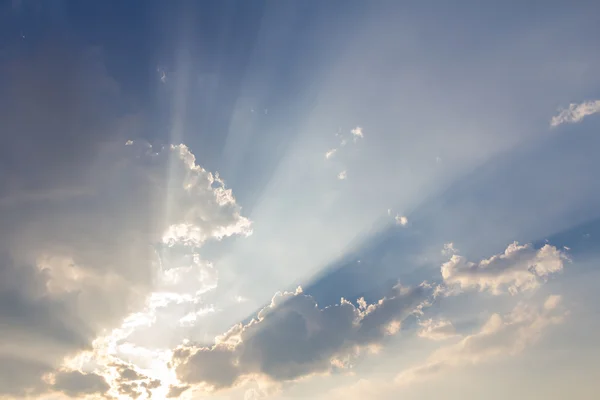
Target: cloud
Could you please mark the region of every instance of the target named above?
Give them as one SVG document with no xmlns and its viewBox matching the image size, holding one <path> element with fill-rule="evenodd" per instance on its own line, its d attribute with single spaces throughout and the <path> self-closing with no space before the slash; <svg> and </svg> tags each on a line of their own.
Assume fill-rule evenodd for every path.
<svg viewBox="0 0 600 400">
<path fill-rule="evenodd" d="M 4 203 L 0 215 L 0 334 L 0 364 L 19 372 L 0 373 L 0 395 L 17 395 L 45 390 L 40 377 L 59 368 L 64 359 L 84 350 L 91 350 L 93 341 L 102 333 L 118 327 L 126 316 L 143 308 L 148 295 L 165 282 L 161 279 L 171 270 L 174 277 L 187 268 L 211 272 L 211 267 L 194 263 L 183 265 L 205 241 L 238 234 L 245 235 L 251 232 L 250 222 L 240 214 L 240 209 L 231 192 L 218 177 L 198 166 L 191 151 L 185 145 L 167 146 L 157 149 L 137 141 L 126 147 L 123 142 L 104 145 L 93 158 L 77 168 L 85 170 L 84 179 L 75 182 L 83 188 L 81 196 L 62 196 Z M 194 287 L 195 293 L 203 287 L 214 287 L 207 275 L 191 273 L 179 287 Z M 168 250 L 178 246 L 185 248 L 189 257 L 171 257 Z M 60 179 L 45 187 L 54 190 L 64 188 L 64 182 Z M 60 379 L 72 379 L 74 375 L 59 375 Z M 16 171 L 17 175 L 25 177 L 25 171 Z"/>
<path fill-rule="evenodd" d="M 587 101 L 579 104 L 571 103 L 568 108 L 560 110 L 559 114 L 553 117 L 552 118 L 550 124 L 553 128 L 564 123 L 577 123 L 583 120 L 587 116 L 595 114 L 600 112 L 600 100 L 596 100 L 594 101 Z"/>
<path fill-rule="evenodd" d="M 79 371 L 62 371 L 55 374 L 54 379 L 55 381 L 52 387 L 55 391 L 59 391 L 71 397 L 80 397 L 85 395 L 96 394 L 103 395 L 111 388 L 102 376 L 92 373 L 86 374 Z"/>
<path fill-rule="evenodd" d="M 363 128 L 359 126 L 356 127 L 351 130 L 351 132 L 352 134 L 355 139 L 359 138 L 363 138 L 364 136 L 363 132 Z"/>
<path fill-rule="evenodd" d="M 403 226 L 405 226 L 408 224 L 408 220 L 406 216 L 404 216 L 396 215 L 395 218 L 396 224 Z"/>
<path fill-rule="evenodd" d="M 457 336 L 456 330 L 453 325 L 449 320 L 443 319 L 439 319 L 434 321 L 433 318 L 418 322 L 421 328 L 417 335 L 420 337 L 436 341 L 446 340 Z"/>
<path fill-rule="evenodd" d="M 134 365 L 130 365 L 123 363 L 116 363 L 109 365 L 116 371 L 116 376 L 113 380 L 113 384 L 116 388 L 117 393 L 131 399 L 136 399 L 145 394 L 147 399 L 152 398 L 152 390 L 160 387 L 162 382 L 158 379 L 153 379 L 142 373 L 136 370 Z"/>
<path fill-rule="evenodd" d="M 347 144 L 347 140 L 341 132 L 341 128 L 335 135 L 336 137 L 340 138 L 340 142 L 339 147 L 334 147 L 329 150 L 325 153 L 325 159 L 328 160 L 332 159 L 338 152 L 343 147 Z M 364 137 L 362 128 L 357 126 L 351 130 L 351 134 L 354 140 L 354 143 L 356 143 L 358 139 Z M 347 172 L 348 171 L 344 170 L 337 174 L 338 179 L 343 180 L 347 179 Z"/>
<path fill-rule="evenodd" d="M 230 388 L 245 377 L 262 376 L 277 382 L 290 381 L 308 375 L 330 371 L 335 358 L 364 347 L 379 343 L 387 336 L 396 333 L 402 321 L 422 305 L 429 292 L 425 285 L 410 289 L 397 286 L 389 297 L 385 297 L 376 303 L 368 305 L 361 299 L 358 307 L 343 299 L 340 304 L 320 309 L 314 299 L 300 290 L 275 294 L 270 305 L 259 312 L 258 317 L 245 325 L 239 323 L 218 339 L 213 347 L 181 346 L 175 350 L 173 360 L 179 379 L 186 384 L 199 384 L 208 389 Z"/>
<path fill-rule="evenodd" d="M 188 385 L 184 386 L 171 385 L 168 392 L 166 397 L 169 398 L 179 398 L 183 393 L 191 388 L 192 387 Z"/>
<path fill-rule="evenodd" d="M 442 265 L 441 272 L 445 284 L 462 289 L 477 289 L 481 291 L 489 290 L 494 294 L 501 294 L 506 289 L 512 294 L 538 287 L 541 279 L 545 279 L 549 276 L 562 270 L 568 258 L 562 251 L 553 246 L 547 244 L 536 251 L 531 244 L 520 245 L 515 241 L 502 253 L 476 263 L 470 262 L 464 257 L 456 254 L 452 255 L 451 259 Z"/>
<path fill-rule="evenodd" d="M 396 384 L 405 385 L 431 378 L 438 375 L 451 368 L 469 365 L 477 365 L 508 356 L 514 356 L 522 352 L 529 346 L 538 341 L 543 331 L 549 326 L 562 323 L 567 313 L 560 306 L 561 297 L 554 295 L 548 297 L 542 306 L 534 306 L 522 304 L 517 305 L 508 315 L 493 314 L 477 332 L 465 337 L 458 343 L 438 349 L 431 355 L 425 363 L 408 369 L 400 373 L 396 378 Z"/>
<path fill-rule="evenodd" d="M 458 253 L 458 248 L 457 250 L 452 242 L 451 242 L 443 244 L 445 245 L 441 252 L 443 256 L 444 255 L 452 255 Z"/>
</svg>

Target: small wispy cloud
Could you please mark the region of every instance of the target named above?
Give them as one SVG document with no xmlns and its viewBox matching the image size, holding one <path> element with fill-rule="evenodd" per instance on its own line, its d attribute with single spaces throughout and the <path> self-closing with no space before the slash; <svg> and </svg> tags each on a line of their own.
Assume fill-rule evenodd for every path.
<svg viewBox="0 0 600 400">
<path fill-rule="evenodd" d="M 568 108 L 560 110 L 559 114 L 555 116 L 551 119 L 550 126 L 555 127 L 564 123 L 577 123 L 587 116 L 598 113 L 600 113 L 600 100 L 595 100 L 593 101 L 589 101 L 578 104 L 574 103 L 571 103 Z"/>
<path fill-rule="evenodd" d="M 346 170 L 342 171 L 338 174 L 338 179 L 343 180 L 345 180 L 347 178 L 347 174 Z"/>
<path fill-rule="evenodd" d="M 452 255 L 458 253 L 458 249 L 456 249 L 453 242 L 448 242 L 450 243 L 445 243 L 443 248 L 441 252 L 444 255 Z"/>
<path fill-rule="evenodd" d="M 407 225 L 408 224 L 408 220 L 406 216 L 400 216 L 398 213 L 395 217 L 396 224 L 403 226 Z"/>
<path fill-rule="evenodd" d="M 458 336 L 453 325 L 449 320 L 443 319 L 437 320 L 429 319 L 427 320 L 418 322 L 422 329 L 418 333 L 419 337 L 435 341 L 441 341 Z"/>
<path fill-rule="evenodd" d="M 362 138 L 364 137 L 363 132 L 363 128 L 359 126 L 358 126 L 351 130 L 351 132 L 352 134 L 355 139 L 358 138 Z"/>
<path fill-rule="evenodd" d="M 166 71 L 163 69 L 159 67 L 157 67 L 157 71 L 160 80 L 163 84 L 167 82 L 167 78 Z"/>
<path fill-rule="evenodd" d="M 328 159 L 329 159 L 334 156 L 337 151 L 337 148 L 336 150 L 335 148 L 330 150 L 325 153 L 325 158 Z"/>
</svg>

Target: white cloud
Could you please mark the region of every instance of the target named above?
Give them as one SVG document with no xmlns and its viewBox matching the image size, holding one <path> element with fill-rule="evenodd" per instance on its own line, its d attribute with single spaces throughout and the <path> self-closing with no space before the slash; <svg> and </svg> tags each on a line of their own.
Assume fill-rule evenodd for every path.
<svg viewBox="0 0 600 400">
<path fill-rule="evenodd" d="M 335 148 L 330 150 L 325 153 L 325 158 L 328 159 L 332 158 L 335 154 L 337 152 L 337 148 L 336 150 Z"/>
<path fill-rule="evenodd" d="M 455 248 L 453 243 L 451 242 L 443 244 L 445 245 L 441 252 L 443 256 L 444 255 L 452 255 L 458 253 L 458 249 Z"/>
<path fill-rule="evenodd" d="M 550 275 L 561 271 L 567 258 L 563 252 L 552 246 L 547 244 L 540 249 L 536 251 L 531 244 L 521 245 L 515 242 L 508 246 L 505 252 L 480 261 L 476 263 L 470 262 L 464 257 L 456 254 L 452 255 L 451 259 L 442 265 L 441 272 L 445 284 L 462 289 L 477 289 L 481 291 L 489 290 L 494 294 L 502 294 L 505 288 L 512 294 L 522 291 L 530 290 L 539 286 L 540 280 L 545 279 Z"/>
<path fill-rule="evenodd" d="M 288 381 L 316 373 L 330 371 L 334 362 L 345 354 L 353 354 L 359 349 L 378 344 L 387 336 L 397 333 L 404 318 L 419 309 L 429 294 L 427 287 L 421 286 L 413 289 L 397 287 L 392 296 L 384 298 L 371 305 L 360 299 L 358 307 L 342 299 L 340 304 L 320 309 L 313 298 L 302 293 L 301 288 L 294 292 L 279 293 L 274 296 L 270 305 L 259 312 L 257 318 L 245 325 L 239 324 L 217 339 L 215 346 L 209 347 L 181 346 L 174 351 L 174 361 L 179 379 L 185 383 L 202 385 L 207 388 L 217 389 L 231 387 L 246 376 L 262 376 L 274 381 Z"/>
<path fill-rule="evenodd" d="M 408 218 L 405 216 L 396 215 L 395 218 L 396 224 L 403 226 L 406 226 L 408 223 Z"/>
<path fill-rule="evenodd" d="M 508 356 L 514 356 L 522 352 L 529 346 L 538 341 L 543 331 L 549 326 L 562 323 L 567 313 L 560 306 L 560 296 L 549 296 L 542 307 L 520 304 L 510 313 L 504 316 L 494 313 L 477 332 L 465 337 L 458 343 L 438 349 L 430 356 L 426 362 L 401 372 L 396 378 L 396 384 L 405 385 L 432 378 L 449 369 L 467 365 L 477 365 Z"/>
<path fill-rule="evenodd" d="M 342 171 L 338 174 L 338 179 L 341 180 L 345 180 L 347 178 L 347 174 L 346 170 Z"/>
<path fill-rule="evenodd" d="M 356 127 L 351 130 L 351 132 L 352 134 L 355 139 L 358 138 L 363 138 L 364 136 L 363 132 L 363 128 L 359 126 Z"/>
<path fill-rule="evenodd" d="M 71 397 L 79 397 L 94 394 L 103 396 L 111 388 L 102 376 L 92 373 L 86 374 L 79 371 L 60 371 L 55 374 L 53 378 L 54 382 L 52 385 L 52 389 L 63 393 Z"/>
<path fill-rule="evenodd" d="M 421 328 L 417 335 L 420 337 L 436 341 L 446 340 L 457 336 L 456 330 L 453 325 L 449 320 L 443 319 L 433 320 L 433 318 L 418 322 Z"/>
<path fill-rule="evenodd" d="M 553 128 L 564 123 L 577 123 L 584 119 L 587 116 L 595 114 L 600 112 L 600 100 L 596 100 L 594 101 L 587 101 L 579 104 L 571 103 L 568 108 L 560 110 L 559 114 L 553 117 L 552 118 L 550 124 Z"/>
</svg>

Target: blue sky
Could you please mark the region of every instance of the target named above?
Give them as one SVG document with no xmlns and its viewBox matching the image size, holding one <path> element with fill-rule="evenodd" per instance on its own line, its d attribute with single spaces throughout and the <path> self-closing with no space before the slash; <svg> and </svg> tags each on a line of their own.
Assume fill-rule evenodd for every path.
<svg viewBox="0 0 600 400">
<path fill-rule="evenodd" d="M 600 96 L 599 7 L 593 2 L 482 2 L 236 1 L 209 2 L 175 1 L 94 2 L 14 0 L 0 2 L 0 122 L 0 395 L 10 399 L 205 399 L 378 399 L 446 397 L 454 399 L 561 398 L 590 399 L 599 388 L 594 376 L 597 349 L 600 216 L 599 157 Z"/>
</svg>

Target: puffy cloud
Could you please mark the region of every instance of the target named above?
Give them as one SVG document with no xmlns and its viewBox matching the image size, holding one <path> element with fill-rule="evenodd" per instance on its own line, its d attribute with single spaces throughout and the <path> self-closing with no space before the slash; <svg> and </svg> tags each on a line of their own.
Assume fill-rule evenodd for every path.
<svg viewBox="0 0 600 400">
<path fill-rule="evenodd" d="M 449 320 L 443 319 L 433 320 L 433 318 L 418 322 L 421 328 L 417 335 L 420 337 L 436 341 L 446 340 L 457 336 L 456 330 L 453 325 Z"/>
<path fill-rule="evenodd" d="M 229 388 L 246 377 L 262 376 L 273 381 L 288 381 L 312 374 L 331 371 L 333 362 L 341 355 L 351 353 L 365 347 L 380 343 L 386 336 L 396 333 L 404 319 L 423 305 L 429 293 L 429 288 L 422 285 L 412 289 L 396 287 L 392 295 L 370 305 L 361 299 L 358 307 L 343 299 L 339 304 L 321 309 L 311 296 L 303 294 L 300 289 L 295 292 L 278 293 L 273 298 L 271 304 L 259 312 L 258 317 L 245 325 L 239 324 L 217 339 L 216 344 L 210 347 L 181 346 L 175 350 L 173 360 L 179 379 L 187 384 L 200 384 L 209 389 Z"/>
<path fill-rule="evenodd" d="M 122 363 L 115 363 L 110 366 L 116 371 L 116 377 L 112 380 L 118 394 L 127 396 L 127 398 L 136 399 L 145 394 L 148 399 L 152 398 L 152 390 L 160 387 L 162 382 L 158 379 L 153 379 L 142 373 L 136 370 L 135 366 Z"/>
<path fill-rule="evenodd" d="M 543 331 L 549 326 L 562 323 L 567 313 L 560 306 L 560 296 L 553 295 L 547 298 L 542 306 L 534 306 L 522 304 L 517 305 L 508 315 L 493 314 L 477 332 L 465 337 L 456 344 L 440 348 L 433 353 L 425 363 L 401 372 L 396 379 L 397 383 L 403 385 L 433 377 L 451 368 L 469 365 L 476 365 L 507 356 L 514 356 L 522 352 L 540 338 Z"/>
<path fill-rule="evenodd" d="M 595 114 L 600 112 L 600 100 L 596 100 L 594 101 L 587 101 L 579 104 L 571 103 L 568 108 L 560 110 L 559 114 L 553 117 L 552 118 L 550 124 L 553 128 L 564 123 L 577 123 L 587 116 Z"/>
<path fill-rule="evenodd" d="M 547 244 L 537 251 L 531 244 L 520 245 L 515 241 L 502 253 L 476 263 L 470 262 L 464 257 L 457 254 L 452 255 L 451 259 L 442 265 L 441 271 L 444 282 L 448 285 L 464 289 L 490 290 L 493 294 L 501 294 L 506 287 L 511 294 L 539 287 L 540 279 L 545 279 L 550 275 L 561 271 L 568 258 L 564 253 L 555 247 Z"/>
<path fill-rule="evenodd" d="M 347 171 L 345 170 L 343 171 L 342 171 L 337 175 L 339 176 L 337 176 L 339 180 L 345 180 L 347 177 Z"/>
<path fill-rule="evenodd" d="M 14 200 L 0 202 L 0 333 L 3 339 L 0 348 L 0 394 L 21 395 L 45 390 L 41 378 L 59 367 L 65 358 L 84 350 L 91 350 L 93 341 L 101 333 L 118 327 L 124 317 L 143 308 L 147 297 L 153 290 L 170 285 L 162 278 L 169 276 L 195 289 L 194 295 L 215 286 L 212 266 L 194 261 L 194 249 L 206 241 L 236 234 L 250 234 L 250 225 L 221 179 L 197 165 L 191 152 L 185 145 L 169 146 L 158 149 L 136 142 L 126 146 L 122 140 L 99 147 L 94 157 L 78 165 L 78 159 L 68 160 L 72 168 L 80 169 L 81 177 L 65 183 L 62 177 L 43 186 L 50 194 L 32 196 L 1 186 L 0 191 Z M 177 245 L 186 250 L 188 258 L 171 257 L 168 252 Z M 67 388 L 76 374 L 58 375 L 57 382 Z M 26 178 L 29 171 L 16 169 L 15 178 Z M 138 387 L 152 386 L 152 382 L 137 382 Z M 79 188 L 76 192 L 65 189 L 75 186 Z M 87 381 L 94 379 L 91 375 L 81 378 Z"/>
</svg>

